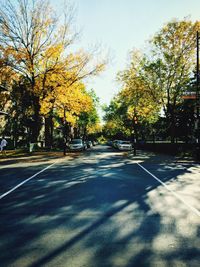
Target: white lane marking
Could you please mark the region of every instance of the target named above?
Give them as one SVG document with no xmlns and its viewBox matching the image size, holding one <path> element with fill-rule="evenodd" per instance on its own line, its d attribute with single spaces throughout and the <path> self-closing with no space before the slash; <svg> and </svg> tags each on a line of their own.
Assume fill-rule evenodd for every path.
<svg viewBox="0 0 200 267">
<path fill-rule="evenodd" d="M 181 197 L 175 192 L 172 190 L 163 182 L 157 177 L 149 171 L 144 167 L 141 164 L 137 163 L 137 165 L 141 167 L 141 168 L 155 179 L 160 183 L 170 192 L 178 199 L 182 202 L 191 210 L 198 216 L 200 217 L 200 211 L 198 210 L 194 207 L 189 204 Z"/>
<path fill-rule="evenodd" d="M 24 184 L 32 179 L 41 173 L 50 168 L 58 162 L 58 160 L 56 161 L 52 164 L 46 167 L 40 171 L 28 178 L 14 187 L 8 191 L 1 195 L 0 196 L 0 200 L 4 198 L 4 197 L 8 195 L 14 191 L 18 188 L 22 186 Z"/>
</svg>

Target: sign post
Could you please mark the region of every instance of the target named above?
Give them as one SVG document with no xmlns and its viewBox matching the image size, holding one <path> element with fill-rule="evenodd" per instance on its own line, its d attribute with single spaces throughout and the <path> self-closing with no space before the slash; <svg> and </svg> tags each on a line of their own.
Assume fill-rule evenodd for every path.
<svg viewBox="0 0 200 267">
<path fill-rule="evenodd" d="M 196 92 L 184 92 L 183 96 L 182 94 L 182 99 L 186 99 L 185 100 L 189 99 L 196 100 L 197 94 L 196 96 Z"/>
</svg>

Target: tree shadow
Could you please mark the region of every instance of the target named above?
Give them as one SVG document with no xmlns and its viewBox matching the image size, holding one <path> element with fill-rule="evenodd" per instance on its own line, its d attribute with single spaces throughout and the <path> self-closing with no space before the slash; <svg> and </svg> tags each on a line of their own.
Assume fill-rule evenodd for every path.
<svg viewBox="0 0 200 267">
<path fill-rule="evenodd" d="M 200 228 L 198 218 L 192 215 L 190 210 L 184 207 L 180 208 L 181 204 L 167 192 L 163 188 L 158 182 L 140 168 L 130 157 L 123 153 L 118 153 L 105 147 L 86 152 L 75 159 L 60 163 L 27 183 L 17 192 L 1 200 L 0 205 L 1 220 L 0 224 L 1 246 L 1 266 L 27 266 L 31 267 L 42 266 L 85 266 L 108 267 L 123 266 L 127 267 L 136 266 L 172 266 L 176 263 L 182 264 L 189 263 L 192 267 L 199 259 L 199 251 L 198 240 Z M 170 184 L 177 183 L 178 177 L 191 173 L 190 165 L 174 165 L 169 158 L 164 160 L 159 159 L 157 155 L 140 153 L 135 160 L 140 162 L 147 167 L 163 181 Z M 182 179 L 181 187 L 188 186 L 187 180 Z"/>
</svg>

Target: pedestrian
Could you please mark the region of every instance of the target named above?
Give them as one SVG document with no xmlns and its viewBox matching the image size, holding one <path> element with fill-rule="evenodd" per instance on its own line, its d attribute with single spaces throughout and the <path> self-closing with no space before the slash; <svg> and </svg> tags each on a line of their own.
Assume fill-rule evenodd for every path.
<svg viewBox="0 0 200 267">
<path fill-rule="evenodd" d="M 3 136 L 0 144 L 0 150 L 2 154 L 6 155 L 6 153 L 5 149 L 7 145 L 7 142 L 5 138 Z"/>
</svg>

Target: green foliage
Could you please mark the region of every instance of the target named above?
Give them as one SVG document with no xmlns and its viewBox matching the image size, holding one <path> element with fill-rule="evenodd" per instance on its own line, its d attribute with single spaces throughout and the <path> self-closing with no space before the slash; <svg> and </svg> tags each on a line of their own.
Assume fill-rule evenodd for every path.
<svg viewBox="0 0 200 267">
<path fill-rule="evenodd" d="M 189 131 L 189 127 L 194 128 L 194 109 L 188 106 L 182 98 L 183 93 L 190 89 L 190 82 L 196 66 L 196 32 L 200 30 L 200 21 L 194 22 L 187 19 L 181 21 L 173 20 L 164 25 L 162 29 L 153 36 L 149 43 L 150 47 L 148 55 L 135 50 L 131 51 L 128 67 L 117 74 L 117 78 L 121 85 L 121 89 L 118 95 L 111 102 L 109 106 L 105 108 L 106 114 L 104 118 L 106 122 L 105 129 L 107 133 L 110 128 L 110 134 L 116 134 L 117 131 L 123 131 L 124 135 L 127 129 L 132 130 L 138 135 L 143 136 L 145 127 L 150 136 L 154 129 L 160 131 L 158 125 L 162 126 L 165 133 L 160 134 L 165 137 L 170 136 L 173 143 L 175 137 L 191 136 L 193 132 Z M 161 109 L 164 111 L 165 118 L 159 118 Z"/>
</svg>

